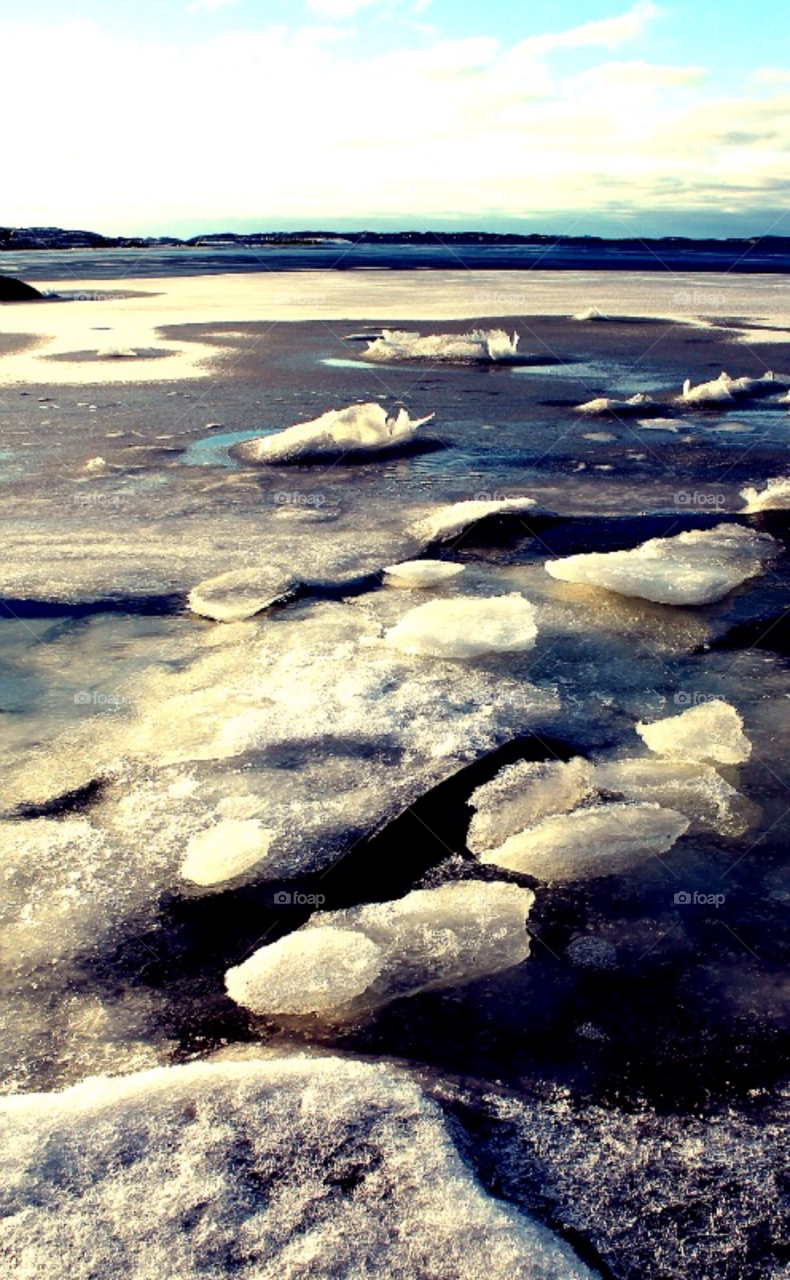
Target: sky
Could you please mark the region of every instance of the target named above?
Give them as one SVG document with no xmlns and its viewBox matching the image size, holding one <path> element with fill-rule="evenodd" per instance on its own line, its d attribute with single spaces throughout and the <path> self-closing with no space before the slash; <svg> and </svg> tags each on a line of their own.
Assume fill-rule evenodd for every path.
<svg viewBox="0 0 790 1280">
<path fill-rule="evenodd" d="M 650 0 L 454 0 L 106 0 L 0 0 L 0 117 L 3 123 L 0 225 L 81 227 L 111 234 L 194 234 L 201 231 L 296 229 L 462 229 L 608 235 L 790 235 L 790 6 L 786 0 L 720 0 L 682 5 Z"/>
</svg>

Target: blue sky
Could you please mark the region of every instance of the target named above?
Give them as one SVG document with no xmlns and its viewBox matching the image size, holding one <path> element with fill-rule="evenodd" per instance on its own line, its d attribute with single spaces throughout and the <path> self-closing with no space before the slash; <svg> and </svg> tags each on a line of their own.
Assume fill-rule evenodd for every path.
<svg viewBox="0 0 790 1280">
<path fill-rule="evenodd" d="M 66 10 L 62 3 L 4 0 L 0 9 L 0 109 L 13 128 L 4 136 L 4 184 L 0 224 L 85 226 L 109 232 L 188 234 L 202 229 L 461 227 L 597 234 L 790 234 L 790 70 L 790 6 L 777 0 L 674 6 L 651 0 L 459 3 L 442 0 L 312 0 L 288 6 L 251 0 L 71 0 Z"/>
</svg>

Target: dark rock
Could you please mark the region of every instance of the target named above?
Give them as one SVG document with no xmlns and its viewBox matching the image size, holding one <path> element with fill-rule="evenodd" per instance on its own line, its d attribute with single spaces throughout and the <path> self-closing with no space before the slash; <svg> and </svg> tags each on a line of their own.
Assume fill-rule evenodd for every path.
<svg viewBox="0 0 790 1280">
<path fill-rule="evenodd" d="M 28 301 L 42 298 L 43 296 L 37 289 L 21 281 L 11 277 L 0 275 L 0 302 Z"/>
</svg>

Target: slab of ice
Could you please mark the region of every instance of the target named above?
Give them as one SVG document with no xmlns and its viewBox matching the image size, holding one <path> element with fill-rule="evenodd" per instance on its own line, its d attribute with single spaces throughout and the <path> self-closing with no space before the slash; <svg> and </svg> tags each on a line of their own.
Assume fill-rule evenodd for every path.
<svg viewBox="0 0 790 1280">
<path fill-rule="evenodd" d="M 741 509 L 743 513 L 755 513 L 768 510 L 783 510 L 790 509 L 790 477 L 776 477 L 768 480 L 764 488 L 760 490 L 754 487 L 746 487 L 740 491 L 740 495 L 745 501 L 745 506 Z"/>
<path fill-rule="evenodd" d="M 4 1164 L 3 1251 L 17 1280 L 92 1280 L 159 1280 L 164 1276 L 196 1280 L 233 1274 L 243 1280 L 328 1280 L 332 1277 L 401 1277 L 405 1280 L 451 1276 L 456 1280 L 592 1280 L 592 1275 L 564 1242 L 535 1221 L 485 1194 L 454 1147 L 439 1112 L 403 1071 L 335 1057 L 193 1063 L 116 1078 L 94 1078 L 61 1093 L 29 1095 L 0 1103 Z"/>
<path fill-rule="evenodd" d="M 606 315 L 595 306 L 591 306 L 572 316 L 572 319 L 579 321 L 602 321 L 607 320 L 610 318 Z"/>
<path fill-rule="evenodd" d="M 427 990 L 455 986 L 517 965 L 528 957 L 530 941 L 524 926 L 535 895 L 514 885 L 463 880 L 427 890 L 416 890 L 399 900 L 313 915 L 306 925 L 279 942 L 264 947 L 225 976 L 230 997 L 259 1014 L 318 1012 L 325 1016 L 342 1018 L 381 1006 L 394 999 Z"/>
<path fill-rule="evenodd" d="M 234 622 L 250 618 L 269 606 L 288 597 L 298 585 L 297 580 L 278 566 L 269 567 L 265 565 L 230 571 L 202 582 L 188 593 L 188 604 L 193 612 L 210 619 L 225 622 Z"/>
<path fill-rule="evenodd" d="M 638 393 L 625 400 L 605 397 L 597 398 L 577 406 L 577 412 L 588 415 L 611 414 L 635 414 L 644 413 L 654 402 L 648 394 Z"/>
<path fill-rule="evenodd" d="M 658 754 L 693 761 L 733 764 L 745 762 L 751 755 L 751 743 L 743 731 L 743 720 L 735 707 L 722 700 L 714 700 L 690 708 L 682 713 L 649 723 L 638 723 L 635 728 L 650 750 Z"/>
<path fill-rule="evenodd" d="M 467 845 L 471 852 L 480 853 L 498 846 L 511 836 L 547 816 L 569 812 L 591 796 L 593 791 L 592 768 L 583 758 L 577 757 L 568 762 L 554 761 L 533 762 L 523 761 L 505 767 L 490 781 L 472 793 L 468 804 L 476 811 L 470 824 Z"/>
<path fill-rule="evenodd" d="M 181 867 L 181 874 L 183 878 L 201 886 L 209 886 L 225 882 L 248 870 L 267 855 L 272 833 L 266 830 L 257 819 L 226 819 L 192 836 L 187 845 L 186 857 Z"/>
<path fill-rule="evenodd" d="M 425 588 L 441 585 L 454 578 L 464 571 L 464 565 L 441 560 L 424 560 L 406 561 L 399 564 L 387 566 L 383 572 L 385 585 L 401 588 Z"/>
<path fill-rule="evenodd" d="M 689 821 L 682 813 L 650 803 L 626 804 L 617 803 L 576 810 L 568 814 L 549 817 L 506 840 L 500 847 L 486 852 L 481 857 L 482 862 L 550 881 L 575 881 L 624 872 L 643 863 L 649 855 L 666 853 L 689 828 Z"/>
<path fill-rule="evenodd" d="M 407 331 L 383 329 L 381 336 L 370 343 L 363 355 L 363 359 L 386 362 L 413 359 L 457 363 L 492 362 L 505 362 L 517 358 L 518 334 L 514 333 L 510 338 L 504 330 L 475 330 L 465 335 L 447 334 L 425 335 Z"/>
<path fill-rule="evenodd" d="M 779 377 L 772 371 L 768 371 L 759 378 L 745 376 L 730 380 L 729 389 L 734 396 L 756 396 L 776 394 L 787 386 L 787 381 Z"/>
<path fill-rule="evenodd" d="M 740 834 L 749 826 L 742 797 L 711 765 L 685 759 L 661 759 L 646 757 L 601 762 L 595 765 L 592 777 L 595 787 L 630 800 L 654 802 L 685 814 L 692 821 L 695 830 L 713 830 L 729 836 Z"/>
<path fill-rule="evenodd" d="M 413 529 L 414 534 L 428 542 L 447 540 L 455 537 L 482 520 L 495 516 L 515 515 L 529 511 L 536 506 L 536 500 L 528 497 L 501 499 L 472 499 L 446 505 L 441 507 L 416 523 Z"/>
<path fill-rule="evenodd" d="M 731 388 L 732 379 L 726 372 L 722 371 L 718 378 L 692 387 L 690 379 L 685 380 L 681 395 L 677 397 L 677 404 L 707 404 L 732 402 L 734 398 Z"/>
<path fill-rule="evenodd" d="M 669 538 L 655 538 L 629 551 L 582 554 L 547 562 L 544 567 L 553 577 L 568 582 L 589 584 L 628 596 L 635 596 L 658 603 L 680 605 L 703 605 L 719 601 L 746 580 L 763 573 L 778 547 L 774 539 L 741 526 L 722 524 L 710 530 L 688 532 Z"/>
<path fill-rule="evenodd" d="M 319 457 L 368 452 L 381 452 L 410 442 L 418 429 L 433 418 L 433 414 L 413 421 L 403 407 L 394 415 L 378 402 L 355 404 L 341 410 L 331 410 L 312 421 L 295 425 L 272 435 L 242 442 L 234 446 L 233 453 L 245 461 L 257 463 L 285 463 Z"/>
<path fill-rule="evenodd" d="M 329 1012 L 361 995 L 380 973 L 384 962 L 384 951 L 363 933 L 350 929 L 326 925 L 320 929 L 300 930 L 258 950 L 240 966 L 230 969 L 226 975 L 226 987 L 231 999 L 244 1007 L 272 1014 L 300 1014 Z"/>
<path fill-rule="evenodd" d="M 504 596 L 479 598 L 465 597 L 430 601 L 411 610 L 385 635 L 385 643 L 408 654 L 455 659 L 471 659 L 485 654 L 528 650 L 534 646 L 537 630 L 534 606 L 517 592 Z"/>
</svg>

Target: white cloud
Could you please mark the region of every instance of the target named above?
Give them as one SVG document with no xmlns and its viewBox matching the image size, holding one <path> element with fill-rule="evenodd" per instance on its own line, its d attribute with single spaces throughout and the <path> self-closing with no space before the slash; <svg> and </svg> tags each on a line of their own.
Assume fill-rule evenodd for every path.
<svg viewBox="0 0 790 1280">
<path fill-rule="evenodd" d="M 4 135 L 4 167 L 16 180 L 5 189 L 4 220 L 20 224 L 82 225 L 121 230 L 182 220 L 254 219 L 311 222 L 383 214 L 418 223 L 449 211 L 464 217 L 607 207 L 715 206 L 717 189 L 731 206 L 757 209 L 785 171 L 790 102 L 786 84 L 765 79 L 759 99 L 731 92 L 712 101 L 711 83 L 700 66 L 660 66 L 611 54 L 610 43 L 640 32 L 655 10 L 643 3 L 617 18 L 555 34 L 539 55 L 529 40 L 507 49 L 491 38 L 441 41 L 364 60 L 356 58 L 341 29 L 330 26 L 230 32 L 197 46 L 120 43 L 89 24 L 0 28 L 1 45 L 15 50 L 0 82 L 0 114 L 21 124 Z M 566 69 L 553 51 L 584 46 L 591 50 L 588 70 Z"/>
</svg>

